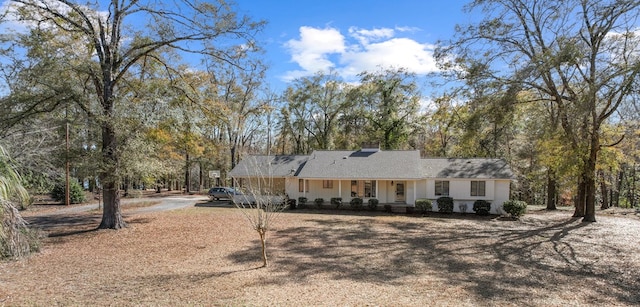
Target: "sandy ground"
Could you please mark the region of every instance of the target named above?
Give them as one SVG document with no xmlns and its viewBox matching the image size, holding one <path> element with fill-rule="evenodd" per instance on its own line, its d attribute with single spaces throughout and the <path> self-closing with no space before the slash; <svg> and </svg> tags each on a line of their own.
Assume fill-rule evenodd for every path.
<svg viewBox="0 0 640 307">
<path fill-rule="evenodd" d="M 222 202 L 197 201 L 194 206 L 168 211 L 154 212 L 125 207 L 124 215 L 129 227 L 119 231 L 95 229 L 102 213 L 96 210 L 59 214 L 51 210 L 24 211 L 24 216 L 35 227 L 41 227 L 45 236 L 41 252 L 26 259 L 0 262 L 0 306 L 7 306 L 398 306 L 630 306 L 640 304 L 640 219 L 634 210 L 610 210 L 598 212 L 598 223 L 582 223 L 567 210 L 554 211 L 532 210 L 519 221 L 494 216 L 480 217 L 474 215 L 444 214 L 413 215 L 307 209 L 286 211 L 278 215 L 267 242 L 270 267 L 262 268 L 259 237 L 239 211 Z"/>
</svg>

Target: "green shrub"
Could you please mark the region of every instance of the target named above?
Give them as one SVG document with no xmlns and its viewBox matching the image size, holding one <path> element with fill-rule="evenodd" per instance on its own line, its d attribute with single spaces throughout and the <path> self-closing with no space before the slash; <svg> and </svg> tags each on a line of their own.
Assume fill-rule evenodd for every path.
<svg viewBox="0 0 640 307">
<path fill-rule="evenodd" d="M 336 207 L 336 208 L 340 208 L 342 204 L 342 198 L 340 197 L 330 198 L 330 203 Z"/>
<path fill-rule="evenodd" d="M 317 208 L 321 208 L 323 203 L 324 203 L 324 199 L 322 198 L 316 198 L 314 201 L 314 203 L 319 207 Z"/>
<path fill-rule="evenodd" d="M 415 204 L 416 208 L 419 212 L 424 213 L 432 211 L 432 201 L 428 199 L 424 198 L 421 198 L 417 199 Z"/>
<path fill-rule="evenodd" d="M 490 203 L 485 200 L 476 200 L 473 205 L 473 209 L 476 214 L 481 215 L 489 215 L 491 207 L 491 203 Z"/>
<path fill-rule="evenodd" d="M 454 203 L 453 198 L 444 196 L 437 199 L 437 204 L 439 212 L 444 213 L 452 213 L 453 211 Z"/>
<path fill-rule="evenodd" d="M 351 208 L 358 210 L 362 208 L 363 204 L 363 199 L 361 198 L 356 197 L 351 199 L 350 204 Z"/>
<path fill-rule="evenodd" d="M 503 210 L 511 216 L 515 218 L 518 218 L 522 216 L 526 211 L 527 203 L 523 201 L 513 200 L 509 200 L 503 203 Z"/>
<path fill-rule="evenodd" d="M 143 191 L 138 189 L 132 189 L 127 192 L 127 198 L 142 198 L 143 196 Z"/>
<path fill-rule="evenodd" d="M 376 210 L 379 202 L 378 199 L 374 198 L 372 198 L 368 200 L 368 208 L 373 211 L 374 210 Z"/>
<path fill-rule="evenodd" d="M 384 207 L 385 212 L 391 213 L 392 211 L 392 206 L 389 204 L 385 204 Z"/>
<path fill-rule="evenodd" d="M 70 202 L 73 204 L 83 203 L 86 200 L 84 191 L 80 184 L 75 180 L 70 180 L 69 191 Z M 56 201 L 61 202 L 65 202 L 65 186 L 64 182 L 58 182 L 54 187 L 51 192 L 51 197 Z"/>
<path fill-rule="evenodd" d="M 308 200 L 307 197 L 299 197 L 298 200 L 298 206 L 301 208 L 305 205 Z"/>
</svg>

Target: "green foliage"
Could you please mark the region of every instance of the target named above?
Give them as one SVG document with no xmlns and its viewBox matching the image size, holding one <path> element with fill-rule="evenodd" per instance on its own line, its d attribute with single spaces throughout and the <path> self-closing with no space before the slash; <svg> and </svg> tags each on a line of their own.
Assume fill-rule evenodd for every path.
<svg viewBox="0 0 640 307">
<path fill-rule="evenodd" d="M 432 211 L 432 201 L 428 199 L 424 198 L 418 198 L 420 199 L 416 199 L 416 203 L 415 204 L 416 208 L 419 212 L 424 213 Z"/>
<path fill-rule="evenodd" d="M 446 197 L 441 197 L 437 199 L 437 205 L 440 213 L 452 213 L 453 211 L 454 203 L 453 198 L 444 196 Z"/>
<path fill-rule="evenodd" d="M 379 202 L 379 200 L 375 198 L 372 198 L 368 200 L 368 208 L 371 210 L 376 210 L 377 206 Z"/>
<path fill-rule="evenodd" d="M 132 189 L 127 192 L 127 198 L 142 198 L 143 196 L 143 191 L 138 189 Z"/>
<path fill-rule="evenodd" d="M 385 204 L 384 207 L 385 212 L 391 213 L 392 211 L 392 206 L 389 204 Z"/>
<path fill-rule="evenodd" d="M 70 201 L 72 204 L 76 204 L 84 202 L 86 200 L 84 190 L 76 180 L 70 180 L 69 193 Z M 50 194 L 52 198 L 56 201 L 60 202 L 64 202 L 65 198 L 65 186 L 64 182 L 58 182 L 54 187 Z"/>
<path fill-rule="evenodd" d="M 25 188 L 31 193 L 36 194 L 48 194 L 52 190 L 55 185 L 55 181 L 51 178 L 45 174 L 36 173 L 29 170 L 25 170 L 22 174 L 22 183 Z"/>
<path fill-rule="evenodd" d="M 522 216 L 526 211 L 527 203 L 523 201 L 513 200 L 509 200 L 503 203 L 503 210 L 511 216 L 517 219 L 518 218 Z"/>
<path fill-rule="evenodd" d="M 22 179 L 13 166 L 13 162 L 3 147 L 0 147 L 0 201 L 13 202 L 23 205 L 27 204 L 30 198 L 27 191 L 22 184 Z"/>
<path fill-rule="evenodd" d="M 324 199 L 322 198 L 316 198 L 314 201 L 315 205 L 316 204 L 320 209 L 323 203 L 324 203 Z"/>
<path fill-rule="evenodd" d="M 342 198 L 340 197 L 330 198 L 330 203 L 336 207 L 336 208 L 340 208 L 342 204 Z"/>
<path fill-rule="evenodd" d="M 13 203 L 17 203 L 23 206 L 29 201 L 29 195 L 22 185 L 21 177 L 15 170 L 12 161 L 2 146 L 0 148 L 0 258 L 7 258 L 22 257 L 27 255 L 32 252 L 37 251 L 39 247 L 39 240 L 38 233 L 27 228 L 27 225 L 20 215 Z"/>
<path fill-rule="evenodd" d="M 352 99 L 367 107 L 364 112 L 363 117 L 367 119 L 368 124 L 365 128 L 372 137 L 380 141 L 382 149 L 398 149 L 406 145 L 410 135 L 411 123 L 406 119 L 417 113 L 419 108 L 420 93 L 415 74 L 404 68 L 395 69 L 391 68 L 373 72 L 360 73 L 361 85 L 350 94 Z"/>
<path fill-rule="evenodd" d="M 301 205 L 307 204 L 305 203 L 309 200 L 308 199 L 307 197 L 300 197 L 298 199 L 298 203 Z"/>
<path fill-rule="evenodd" d="M 362 208 L 363 204 L 363 199 L 358 197 L 351 199 L 350 204 L 351 208 L 358 210 Z"/>
<path fill-rule="evenodd" d="M 490 203 L 485 200 L 476 200 L 473 205 L 473 209 L 476 214 L 481 215 L 489 215 L 489 214 L 491 207 L 491 203 Z"/>
</svg>

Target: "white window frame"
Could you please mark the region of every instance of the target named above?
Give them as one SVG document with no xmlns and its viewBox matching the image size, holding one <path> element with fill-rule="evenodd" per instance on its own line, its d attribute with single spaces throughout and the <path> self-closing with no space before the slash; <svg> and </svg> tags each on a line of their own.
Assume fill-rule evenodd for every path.
<svg viewBox="0 0 640 307">
<path fill-rule="evenodd" d="M 447 180 L 435 180 L 434 185 L 434 195 L 439 196 L 449 196 L 450 194 L 450 182 Z M 440 185 L 440 187 L 437 186 Z"/>
</svg>

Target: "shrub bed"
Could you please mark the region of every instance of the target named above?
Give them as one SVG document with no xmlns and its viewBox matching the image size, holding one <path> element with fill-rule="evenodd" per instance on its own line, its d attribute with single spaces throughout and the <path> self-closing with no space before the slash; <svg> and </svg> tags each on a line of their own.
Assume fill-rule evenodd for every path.
<svg viewBox="0 0 640 307">
<path fill-rule="evenodd" d="M 350 204 L 351 208 L 358 210 L 362 208 L 363 204 L 363 199 L 358 197 L 351 199 Z"/>
<path fill-rule="evenodd" d="M 489 215 L 491 207 L 491 203 L 490 203 L 485 200 L 476 200 L 473 205 L 473 209 L 476 214 L 481 215 Z"/>
<path fill-rule="evenodd" d="M 416 208 L 419 212 L 424 214 L 424 213 L 432 211 L 432 201 L 428 199 L 424 198 L 420 198 L 418 199 L 417 199 L 415 204 Z"/>
<path fill-rule="evenodd" d="M 379 202 L 378 199 L 372 198 L 368 200 L 368 208 L 373 211 L 374 210 L 376 210 Z"/>
<path fill-rule="evenodd" d="M 308 200 L 307 197 L 299 197 L 298 200 L 298 206 L 301 208 L 303 208 L 305 204 L 306 204 Z"/>
<path fill-rule="evenodd" d="M 444 196 L 446 197 L 441 197 L 437 199 L 437 204 L 439 212 L 444 213 L 452 213 L 453 211 L 454 203 L 453 198 Z"/>
<path fill-rule="evenodd" d="M 335 197 L 337 198 L 332 198 L 330 199 L 330 203 L 336 208 L 340 208 L 342 204 L 342 198 L 340 197 Z"/>
<path fill-rule="evenodd" d="M 70 202 L 73 204 L 78 204 L 83 202 L 86 200 L 84 191 L 80 184 L 75 180 L 70 180 L 69 191 Z M 51 192 L 51 197 L 56 201 L 61 202 L 65 202 L 65 183 L 63 182 L 56 183 L 56 184 Z"/>
<path fill-rule="evenodd" d="M 517 219 L 521 217 L 526 211 L 527 203 L 523 201 L 513 200 L 509 200 L 503 203 L 503 210 L 507 213 L 512 217 Z"/>
</svg>

